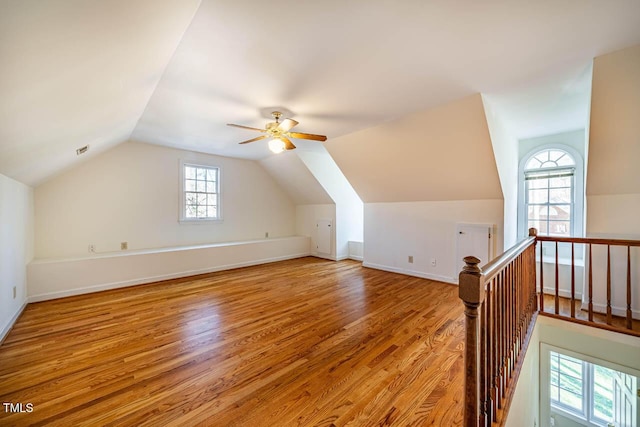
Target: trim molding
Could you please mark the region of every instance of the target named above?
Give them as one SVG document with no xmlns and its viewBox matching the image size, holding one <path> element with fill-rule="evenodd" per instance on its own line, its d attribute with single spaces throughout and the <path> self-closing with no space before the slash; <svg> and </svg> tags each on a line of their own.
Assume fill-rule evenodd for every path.
<svg viewBox="0 0 640 427">
<path fill-rule="evenodd" d="M 419 271 L 403 269 L 389 266 L 366 262 L 363 262 L 363 267 L 407 275 L 410 276 L 422 278 L 457 285 L 457 281 L 453 278 L 445 276 L 425 273 Z"/>
<path fill-rule="evenodd" d="M 558 295 L 561 297 L 566 298 L 571 298 L 571 291 L 569 290 L 563 289 L 559 289 Z M 555 288 L 545 286 L 544 289 L 544 293 L 547 295 L 555 295 Z M 574 299 L 577 300 L 581 300 L 582 298 L 582 293 L 580 292 L 575 292 Z M 539 289 L 539 285 L 538 283 L 538 287 Z"/>
<path fill-rule="evenodd" d="M 84 294 L 114 289 L 166 280 L 203 274 L 257 265 L 310 256 L 309 252 L 293 254 L 278 257 L 266 258 L 244 262 L 222 265 L 203 269 L 191 270 L 162 275 L 138 278 L 124 281 L 107 283 L 86 287 L 54 292 L 40 294 L 29 296 L 28 302 L 31 303 Z"/>
<path fill-rule="evenodd" d="M 626 319 L 626 308 L 611 306 L 612 315 L 621 317 Z M 602 314 L 606 315 L 606 305 L 604 304 L 593 303 L 593 310 L 595 313 Z M 632 309 L 632 318 L 640 321 L 640 310 Z M 586 303 L 583 301 L 581 305 L 581 309 L 588 312 L 588 302 Z"/>
<path fill-rule="evenodd" d="M 20 307 L 5 326 L 3 328 L 0 332 L 0 344 L 2 344 L 4 340 L 9 333 L 20 316 L 28 304 L 28 300 L 25 300 Z"/>
</svg>

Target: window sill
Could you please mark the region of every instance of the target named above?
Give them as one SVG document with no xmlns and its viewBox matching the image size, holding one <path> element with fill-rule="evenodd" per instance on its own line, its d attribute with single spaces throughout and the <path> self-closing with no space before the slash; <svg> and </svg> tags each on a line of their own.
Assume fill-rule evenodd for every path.
<svg viewBox="0 0 640 427">
<path fill-rule="evenodd" d="M 223 219 L 222 218 L 218 219 L 186 219 L 182 218 L 178 221 L 182 226 L 182 224 L 187 225 L 201 225 L 218 223 L 222 223 Z"/>
<path fill-rule="evenodd" d="M 543 260 L 544 264 L 551 264 L 555 265 L 556 261 L 555 255 L 544 255 Z M 561 265 L 571 266 L 571 258 L 563 257 L 558 257 L 558 264 Z M 581 258 L 575 258 L 574 261 L 575 266 L 584 267 L 584 260 Z M 539 264 L 540 260 L 539 256 L 536 256 L 536 262 Z"/>
</svg>

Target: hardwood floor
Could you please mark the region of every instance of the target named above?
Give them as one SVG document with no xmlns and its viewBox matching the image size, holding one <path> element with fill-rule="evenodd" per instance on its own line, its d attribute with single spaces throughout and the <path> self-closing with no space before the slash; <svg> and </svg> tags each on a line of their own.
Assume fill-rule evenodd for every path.
<svg viewBox="0 0 640 427">
<path fill-rule="evenodd" d="M 559 307 L 558 314 L 567 318 L 571 318 L 571 306 L 572 302 L 570 298 L 559 297 Z M 588 311 L 581 308 L 582 304 L 580 300 L 574 300 L 573 302 L 575 309 L 574 307 L 575 318 L 580 320 L 587 321 L 588 319 Z M 544 312 L 555 314 L 555 297 L 552 295 L 545 294 L 544 299 Z M 611 326 L 617 328 L 622 331 L 626 331 L 626 318 L 617 316 L 612 316 L 612 321 Z M 593 313 L 593 322 L 597 324 L 606 325 L 607 323 L 606 314 L 602 313 Z M 640 320 L 634 319 L 632 321 L 631 329 L 637 333 L 640 332 Z"/>
<path fill-rule="evenodd" d="M 38 425 L 287 426 L 462 425 L 464 317 L 456 286 L 364 268 L 354 261 L 331 262 L 309 257 L 283 262 L 38 303 L 28 306 L 0 348 L 0 401 L 34 405 L 31 413 L 7 413 L 0 407 L 0 425 Z"/>
</svg>

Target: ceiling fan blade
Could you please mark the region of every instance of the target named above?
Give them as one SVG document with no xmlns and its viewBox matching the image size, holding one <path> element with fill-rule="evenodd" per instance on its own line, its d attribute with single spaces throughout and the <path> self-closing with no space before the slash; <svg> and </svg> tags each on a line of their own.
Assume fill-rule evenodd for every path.
<svg viewBox="0 0 640 427">
<path fill-rule="evenodd" d="M 233 124 L 226 124 L 229 126 L 246 129 L 253 130 L 261 132 L 265 132 L 265 129 L 262 129 L 251 127 L 241 125 Z"/>
<path fill-rule="evenodd" d="M 292 141 L 287 138 L 283 136 L 280 137 L 280 138 L 285 144 L 285 149 L 287 150 L 291 150 L 296 148 L 296 147 L 292 142 Z"/>
<path fill-rule="evenodd" d="M 321 141 L 326 141 L 327 137 L 323 135 L 310 134 L 304 133 L 292 132 L 288 132 L 288 136 L 295 138 L 312 140 Z"/>
<path fill-rule="evenodd" d="M 264 135 L 251 139 L 238 143 L 240 144 L 244 144 L 260 140 L 267 138 L 267 135 Z"/>
<path fill-rule="evenodd" d="M 292 119 L 287 118 L 280 123 L 279 126 L 282 132 L 287 132 L 298 124 L 298 122 Z"/>
</svg>

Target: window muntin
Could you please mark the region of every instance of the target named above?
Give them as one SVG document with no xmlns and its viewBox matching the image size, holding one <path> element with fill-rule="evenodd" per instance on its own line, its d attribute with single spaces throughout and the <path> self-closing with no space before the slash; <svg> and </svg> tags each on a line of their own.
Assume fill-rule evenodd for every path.
<svg viewBox="0 0 640 427">
<path fill-rule="evenodd" d="M 549 349 L 549 403 L 554 410 L 584 425 L 606 427 L 612 424 L 617 425 L 638 425 L 635 406 L 632 401 L 620 399 L 622 393 L 632 396 L 634 401 L 638 381 L 636 377 L 625 373 L 555 351 Z"/>
<path fill-rule="evenodd" d="M 583 392 L 585 375 L 583 362 L 575 358 L 551 351 L 550 354 L 550 398 L 553 405 L 577 414 L 582 414 L 584 411 Z"/>
<path fill-rule="evenodd" d="M 182 205 L 181 219 L 188 221 L 217 220 L 221 219 L 220 210 L 220 169 L 216 167 L 192 164 L 183 164 Z"/>
<path fill-rule="evenodd" d="M 524 173 L 525 189 L 525 222 L 527 228 L 535 227 L 541 235 L 569 236 L 573 234 L 574 212 L 574 185 L 575 161 L 568 153 L 557 149 L 546 149 L 535 154 L 526 161 Z"/>
</svg>

